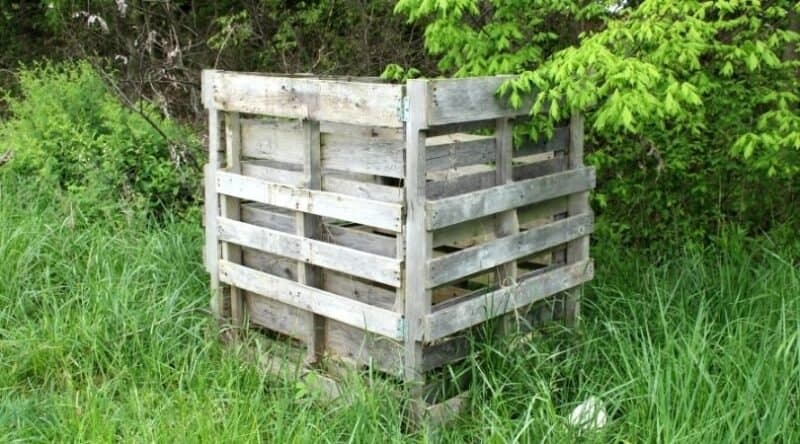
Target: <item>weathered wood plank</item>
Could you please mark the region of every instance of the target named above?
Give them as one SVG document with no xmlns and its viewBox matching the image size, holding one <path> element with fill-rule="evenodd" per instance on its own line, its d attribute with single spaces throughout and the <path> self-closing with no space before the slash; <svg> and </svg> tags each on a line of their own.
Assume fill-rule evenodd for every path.
<svg viewBox="0 0 800 444">
<path fill-rule="evenodd" d="M 278 77 L 211 70 L 204 70 L 202 80 L 204 105 L 208 108 L 215 108 L 228 111 L 292 118 L 375 126 L 402 127 L 403 123 L 399 112 L 402 108 L 402 85 Z"/>
<path fill-rule="evenodd" d="M 587 235 L 593 230 L 592 214 L 581 214 L 547 224 L 516 234 L 506 236 L 490 242 L 432 259 L 429 264 L 430 270 L 430 276 L 428 286 L 432 288 L 491 268 L 513 260 L 519 259 Z"/>
<path fill-rule="evenodd" d="M 513 183 L 512 162 L 513 138 L 513 128 L 507 118 L 499 118 L 496 123 L 495 137 L 496 147 L 495 163 L 496 167 L 496 184 L 500 185 Z M 500 238 L 515 236 L 519 231 L 519 222 L 516 208 L 499 213 L 495 217 L 495 237 Z M 516 262 L 510 259 L 506 261 L 497 261 L 492 265 L 497 265 L 496 274 L 497 282 L 502 286 L 511 285 L 516 282 L 518 273 Z M 489 254 L 489 257 L 502 258 L 503 253 L 498 254 Z M 433 281 L 433 269 L 429 273 L 429 277 Z M 503 239 L 497 242 L 504 243 Z M 499 330 L 505 330 L 504 326 Z"/>
<path fill-rule="evenodd" d="M 512 109 L 506 99 L 498 96 L 497 92 L 501 84 L 513 78 L 510 76 L 496 76 L 453 79 L 437 79 L 428 81 L 429 93 L 429 102 L 427 125 L 432 126 L 471 121 L 476 121 L 506 117 L 512 117 L 527 114 L 530 108 L 530 99 L 519 109 Z"/>
<path fill-rule="evenodd" d="M 570 141 L 568 157 L 570 168 L 581 168 L 584 164 L 584 121 L 582 115 L 576 113 L 571 116 L 570 127 Z M 569 243 L 567 247 L 567 263 L 575 263 L 589 259 L 589 238 L 588 234 Z M 580 301 L 581 289 L 575 289 L 567 293 L 565 304 L 565 318 L 568 325 L 576 325 L 580 312 Z M 589 202 L 589 191 L 569 196 L 568 205 L 568 214 L 589 213 L 591 209 Z"/>
<path fill-rule="evenodd" d="M 487 166 L 484 171 L 464 175 L 458 174 L 448 179 L 429 182 L 427 186 L 427 198 L 432 199 L 439 199 L 463 194 L 495 186 L 496 176 L 494 169 Z M 563 171 L 567 163 L 564 157 L 555 158 L 522 165 L 514 166 L 512 172 L 514 180 L 518 181 L 547 175 Z"/>
<path fill-rule="evenodd" d="M 374 254 L 392 258 L 396 257 L 396 248 L 395 241 L 389 236 L 371 233 L 363 230 L 335 225 L 323 222 L 322 239 L 330 243 Z M 286 233 L 294 233 L 294 220 L 291 216 L 277 212 L 265 207 L 261 207 L 256 204 L 244 204 L 242 208 L 242 221 L 248 223 Z"/>
<path fill-rule="evenodd" d="M 398 178 L 402 178 L 404 174 L 403 140 L 369 137 L 360 137 L 350 134 L 339 134 L 321 133 L 321 156 L 323 169 L 359 173 Z M 302 124 L 296 121 L 279 120 L 245 119 L 243 129 L 243 156 L 250 159 L 267 160 L 291 164 L 303 164 L 303 135 Z"/>
<path fill-rule="evenodd" d="M 242 119 L 242 156 L 246 158 L 269 160 L 302 165 L 304 158 L 303 148 L 304 138 L 302 122 L 298 120 L 270 119 Z"/>
<path fill-rule="evenodd" d="M 261 179 L 223 172 L 218 172 L 217 177 L 217 189 L 219 193 L 266 204 L 367 225 L 397 232 L 401 230 L 402 216 L 402 206 L 398 204 L 386 203 L 322 191 L 309 190 L 270 182 Z"/>
<path fill-rule="evenodd" d="M 411 385 L 412 392 L 420 401 L 425 378 L 422 371 L 423 345 L 420 341 L 423 335 L 423 323 L 430 312 L 432 301 L 432 292 L 425 288 L 427 269 L 427 262 L 432 252 L 432 234 L 425 228 L 426 212 L 425 200 L 426 170 L 426 134 L 424 130 L 427 121 L 428 85 L 425 80 L 409 80 L 406 86 L 409 108 L 406 129 L 406 226 L 404 231 L 406 243 L 406 267 L 403 285 L 405 292 L 405 329 L 404 380 Z"/>
<path fill-rule="evenodd" d="M 468 247 L 478 243 L 490 241 L 495 238 L 493 231 L 494 216 L 488 216 L 481 218 L 463 222 L 434 231 L 433 247 L 439 247 L 445 245 L 457 245 L 461 247 Z M 517 209 L 520 227 L 527 228 L 547 222 L 556 214 L 565 213 L 567 208 L 567 199 L 562 197 L 531 205 Z"/>
<path fill-rule="evenodd" d="M 220 279 L 224 282 L 255 293 L 261 294 L 281 302 L 334 319 L 346 324 L 397 340 L 403 339 L 402 315 L 325 291 L 264 273 L 222 260 L 220 264 Z"/>
<path fill-rule="evenodd" d="M 491 188 L 462 195 L 427 202 L 427 229 L 437 229 L 464 221 L 498 213 L 510 209 L 579 192 L 585 191 L 594 187 L 595 179 L 595 173 L 593 168 L 581 168 L 577 169 Z"/>
<path fill-rule="evenodd" d="M 246 309 L 250 323 L 301 341 L 306 344 L 312 340 L 313 324 L 310 319 L 310 312 L 256 293 L 245 291 L 244 296 Z"/>
<path fill-rule="evenodd" d="M 217 233 L 216 221 L 220 213 L 219 202 L 219 196 L 216 190 L 216 174 L 221 162 L 219 153 L 220 149 L 221 130 L 220 125 L 222 113 L 215 109 L 209 109 L 208 117 L 209 131 L 209 162 L 205 167 L 204 189 L 205 239 L 206 243 L 205 247 L 206 263 L 210 276 L 210 288 L 212 296 L 211 310 L 219 318 L 230 316 L 227 312 L 224 295 L 220 288 L 218 273 L 218 261 L 220 257 L 220 248 Z"/>
<path fill-rule="evenodd" d="M 453 169 L 469 165 L 491 162 L 495 160 L 495 138 L 491 136 L 479 136 L 462 133 L 428 138 L 426 142 L 426 159 L 427 171 L 433 171 Z"/>
<path fill-rule="evenodd" d="M 239 114 L 228 112 L 225 116 L 226 164 L 227 170 L 236 173 L 241 172 L 241 127 Z M 232 286 L 229 290 L 232 324 L 239 327 L 244 327 L 245 311 L 243 292 L 238 288 Z M 240 219 L 240 200 L 230 196 L 220 196 L 221 216 L 228 219 L 235 220 Z M 222 258 L 227 261 L 235 263 L 241 263 L 242 253 L 239 245 L 223 241 L 222 248 Z"/>
<path fill-rule="evenodd" d="M 363 139 L 345 135 L 327 134 L 323 136 L 322 149 L 322 165 L 324 169 L 367 174 L 397 178 L 404 178 L 404 163 L 403 142 L 398 140 L 378 139 Z"/>
<path fill-rule="evenodd" d="M 403 203 L 403 193 L 402 188 L 357 180 L 339 175 L 334 172 L 326 171 L 322 179 L 322 190 L 335 193 L 372 200 L 395 203 Z M 242 162 L 242 172 L 244 176 L 254 177 L 280 184 L 298 187 L 302 185 L 302 173 L 298 170 L 299 165 L 293 164 L 285 164 L 261 160 L 250 160 Z"/>
<path fill-rule="evenodd" d="M 471 296 L 464 300 L 458 301 L 434 311 L 426 317 L 424 333 L 424 340 L 429 341 L 436 340 L 478 324 L 492 318 L 533 303 L 549 296 L 575 287 L 591 279 L 593 275 L 593 265 L 589 259 L 569 265 L 523 280 L 515 285 L 507 287 L 503 287 L 488 293 Z"/>
<path fill-rule="evenodd" d="M 310 260 L 311 256 L 316 259 L 314 246 L 329 245 L 315 240 L 322 238 L 322 221 L 320 216 L 299 211 L 294 213 L 295 221 L 295 231 L 302 245 L 308 245 L 307 250 L 310 254 L 309 259 L 297 263 L 297 283 L 317 288 L 322 286 L 322 271 L 317 265 L 316 260 Z M 321 149 L 321 142 L 320 125 L 318 121 L 304 120 L 302 124 L 303 143 L 303 180 L 302 187 L 311 190 L 321 190 L 322 184 Z M 317 363 L 324 354 L 325 336 L 325 318 L 313 313 L 310 320 L 312 333 L 307 343 L 307 362 Z M 273 230 L 272 233 L 280 233 L 279 236 L 289 236 Z M 323 247 L 322 252 L 328 249 Z M 294 241 L 289 243 L 295 245 Z"/>
<path fill-rule="evenodd" d="M 360 329 L 338 322 L 329 319 L 326 332 L 326 351 L 330 353 L 332 357 L 352 361 L 358 364 L 372 367 L 392 375 L 402 375 L 402 361 L 403 349 L 402 344 L 388 338 L 369 334 Z"/>
<path fill-rule="evenodd" d="M 221 240 L 297 260 L 306 263 L 338 271 L 396 287 L 400 285 L 401 262 L 397 259 L 364 252 L 305 237 L 290 234 L 224 218 L 220 218 L 218 226 L 218 235 Z"/>
</svg>

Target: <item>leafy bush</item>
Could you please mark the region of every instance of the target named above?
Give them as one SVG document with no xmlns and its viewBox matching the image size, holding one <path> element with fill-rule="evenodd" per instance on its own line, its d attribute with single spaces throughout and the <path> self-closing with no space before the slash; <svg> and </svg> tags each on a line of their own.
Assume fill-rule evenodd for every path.
<svg viewBox="0 0 800 444">
<path fill-rule="evenodd" d="M 183 211 L 194 201 L 200 188 L 199 159 L 201 145 L 186 128 L 161 116 L 154 108 L 145 103 L 137 103 L 134 109 L 124 106 L 109 90 L 103 80 L 87 62 L 77 62 L 58 65 L 49 63 L 21 69 L 19 73 L 20 97 L 6 95 L 11 117 L 0 126 L 0 135 L 15 155 L 9 166 L 18 172 L 35 176 L 75 195 L 91 216 L 121 210 L 158 216 L 167 211 Z"/>
<path fill-rule="evenodd" d="M 513 105 L 519 105 L 525 96 L 537 98 L 531 133 L 543 132 L 576 109 L 586 113 L 588 161 L 598 167 L 598 189 L 594 196 L 600 237 L 658 247 L 661 241 L 707 240 L 721 233 L 728 224 L 740 225 L 752 235 L 798 219 L 797 191 L 800 178 L 800 56 L 798 52 L 800 3 L 782 0 L 766 4 L 733 0 L 668 2 L 653 0 L 632 1 L 466 0 L 401 0 L 396 7 L 413 21 L 432 18 L 426 29 L 426 49 L 440 57 L 439 68 L 447 74 L 464 75 L 511 73 L 521 74 L 517 81 L 508 83 L 503 90 Z"/>
</svg>

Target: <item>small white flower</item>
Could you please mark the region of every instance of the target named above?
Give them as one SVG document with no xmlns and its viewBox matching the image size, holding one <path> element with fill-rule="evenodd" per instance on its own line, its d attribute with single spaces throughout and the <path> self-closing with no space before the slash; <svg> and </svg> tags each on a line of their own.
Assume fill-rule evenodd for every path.
<svg viewBox="0 0 800 444">
<path fill-rule="evenodd" d="M 570 415 L 568 421 L 570 425 L 585 431 L 600 429 L 606 425 L 608 420 L 607 413 L 602 401 L 594 396 L 592 396 L 576 407 Z"/>
</svg>

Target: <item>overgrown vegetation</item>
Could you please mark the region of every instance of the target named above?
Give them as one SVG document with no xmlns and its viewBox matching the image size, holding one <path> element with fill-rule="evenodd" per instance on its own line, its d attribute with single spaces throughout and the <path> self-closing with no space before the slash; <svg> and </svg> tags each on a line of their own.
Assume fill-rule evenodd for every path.
<svg viewBox="0 0 800 444">
<path fill-rule="evenodd" d="M 799 221 L 797 195 L 800 164 L 800 64 L 798 56 L 800 2 L 792 1 L 747 2 L 737 1 L 606 1 L 584 0 L 559 1 L 400 0 L 396 8 L 414 21 L 431 20 L 425 31 L 426 49 L 440 57 L 439 67 L 445 74 L 466 75 L 513 73 L 522 75 L 503 90 L 513 104 L 519 105 L 525 97 L 536 96 L 532 133 L 545 132 L 575 109 L 586 112 L 591 162 L 600 169 L 595 204 L 601 214 L 600 235 L 646 248 L 685 239 L 708 241 L 732 223 L 754 234 Z"/>
<path fill-rule="evenodd" d="M 209 2 L 48 1 L 24 2 L 0 0 L 0 79 L 5 93 L 0 112 L 0 311 L 0 442 L 215 442 L 224 441 L 305 442 L 800 442 L 800 244 L 797 239 L 800 152 L 797 1 L 768 1 L 402 0 L 396 4 L 369 0 L 303 1 L 264 0 Z M 535 338 L 474 344 L 473 382 L 467 410 L 451 427 L 413 433 L 402 425 L 407 398 L 396 386 L 368 373 L 346 382 L 345 397 L 330 403 L 303 383 L 267 376 L 237 350 L 222 347 L 208 309 L 207 276 L 201 265 L 202 231 L 198 208 L 202 137 L 184 124 L 200 117 L 198 69 L 207 67 L 259 71 L 301 71 L 373 75 L 392 62 L 386 76 L 522 74 L 505 92 L 512 102 L 541 91 L 530 133 L 541 133 L 576 108 L 587 113 L 590 159 L 600 170 L 595 206 L 601 216 L 593 250 L 598 274 L 586 289 L 582 328 L 573 332 L 554 325 Z M 599 432 L 581 433 L 566 424 L 570 410 L 592 395 L 605 400 L 611 423 Z"/>
<path fill-rule="evenodd" d="M 101 77 L 87 62 L 59 65 L 45 63 L 18 70 L 20 96 L 6 96 L 11 118 L 0 124 L 0 135 L 14 156 L 7 166 L 20 174 L 32 175 L 40 181 L 69 191 L 85 212 L 94 217 L 107 216 L 116 212 L 140 212 L 160 217 L 167 213 L 180 214 L 197 204 L 196 198 L 201 191 L 200 170 L 203 155 L 200 142 L 187 127 L 164 117 L 148 103 L 140 102 L 124 106 Z"/>
<path fill-rule="evenodd" d="M 392 385 L 368 376 L 348 382 L 345 398 L 332 403 L 293 381 L 267 377 L 242 356 L 219 345 L 207 308 L 207 279 L 200 262 L 201 228 L 198 220 L 168 220 L 159 228 L 136 222 L 118 224 L 104 219 L 77 226 L 68 221 L 81 217 L 70 196 L 6 171 L 0 171 L 0 271 L 0 440 L 5 442 L 120 441 L 216 442 L 237 440 L 271 442 L 428 442 L 424 432 L 406 432 L 401 423 L 405 399 Z M 606 245 L 597 252 L 599 276 L 587 288 L 584 324 L 578 333 L 555 328 L 533 340 L 479 345 L 475 381 L 466 413 L 454 424 L 437 432 L 437 442 L 573 442 L 580 437 L 564 420 L 574 406 L 592 394 L 605 400 L 612 421 L 598 434 L 583 435 L 582 442 L 794 442 L 798 440 L 800 368 L 800 272 L 793 261 L 798 250 L 730 235 L 725 249 L 689 249 L 664 259 L 656 266 L 638 253 Z"/>
</svg>

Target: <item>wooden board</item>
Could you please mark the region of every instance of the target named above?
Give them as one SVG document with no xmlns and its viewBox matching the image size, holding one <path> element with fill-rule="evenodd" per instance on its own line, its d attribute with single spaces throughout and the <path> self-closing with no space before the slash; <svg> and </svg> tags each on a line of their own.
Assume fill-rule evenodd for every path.
<svg viewBox="0 0 800 444">
<path fill-rule="evenodd" d="M 304 237 L 220 217 L 218 224 L 218 234 L 220 239 L 226 242 L 251 248 L 296 260 L 304 263 L 335 270 L 396 287 L 400 285 L 401 271 L 401 262 L 395 259 Z"/>
<path fill-rule="evenodd" d="M 509 235 L 490 242 L 432 259 L 429 263 L 430 269 L 428 287 L 432 288 L 483 271 L 510 261 L 534 254 L 589 234 L 592 230 L 592 214 L 583 214 L 574 216 L 544 225 L 516 234 Z"/>
<path fill-rule="evenodd" d="M 403 141 L 395 138 L 359 137 L 359 131 L 355 134 L 321 133 L 321 157 L 323 169 L 359 173 L 398 178 L 403 178 L 404 171 Z M 243 119 L 243 156 L 248 159 L 267 160 L 290 164 L 303 164 L 303 137 L 302 124 L 293 120 L 257 119 Z"/>
<path fill-rule="evenodd" d="M 399 112 L 402 108 L 402 85 L 279 77 L 212 70 L 204 70 L 202 76 L 203 100 L 205 107 L 223 110 L 298 119 L 305 119 L 363 125 L 391 127 L 403 127 Z"/>
<path fill-rule="evenodd" d="M 325 171 L 322 180 L 322 190 L 340 194 L 372 200 L 395 203 L 403 203 L 403 188 L 384 185 L 367 181 L 358 180 L 340 175 L 335 172 Z M 291 186 L 300 187 L 302 183 L 302 175 L 298 168 L 301 165 L 279 163 L 261 160 L 251 160 L 242 162 L 242 175 L 258 178 L 272 182 Z"/>
<path fill-rule="evenodd" d="M 493 168 L 488 166 L 480 171 L 467 174 L 456 173 L 445 179 L 429 182 L 427 186 L 427 198 L 435 200 L 464 194 L 496 186 L 496 174 Z M 518 181 L 547 175 L 563 171 L 567 164 L 563 156 L 550 159 L 538 161 L 513 167 L 512 172 L 514 180 Z"/>
<path fill-rule="evenodd" d="M 322 191 L 309 190 L 270 182 L 264 180 L 221 171 L 217 173 L 217 191 L 222 194 L 280 207 L 367 225 L 397 232 L 401 230 L 402 220 L 402 205 L 375 201 Z"/>
<path fill-rule="evenodd" d="M 221 259 L 219 266 L 221 281 L 248 291 L 266 296 L 270 298 L 341 322 L 356 327 L 397 340 L 403 339 L 403 326 L 402 315 L 325 291 L 225 261 Z"/>
<path fill-rule="evenodd" d="M 427 202 L 427 228 L 432 230 L 455 224 L 460 222 L 498 213 L 510 209 L 579 192 L 586 191 L 594 187 L 595 179 L 595 173 L 593 168 L 581 168 L 577 169 L 491 188 L 462 195 Z"/>
<path fill-rule="evenodd" d="M 494 77 L 480 77 L 453 79 L 437 79 L 427 81 L 429 98 L 428 102 L 427 119 L 428 126 L 432 126 L 517 116 L 527 114 L 531 104 L 529 99 L 520 109 L 513 109 L 508 105 L 508 100 L 497 96 L 497 92 L 502 83 L 514 78 L 510 76 L 496 76 Z M 415 113 L 415 108 L 411 106 L 411 113 Z"/>
<path fill-rule="evenodd" d="M 427 171 L 447 170 L 475 164 L 487 163 L 495 160 L 495 138 L 491 136 L 479 136 L 462 133 L 428 138 L 426 144 L 426 161 Z"/>
<path fill-rule="evenodd" d="M 322 231 L 322 239 L 333 244 L 391 258 L 396 257 L 396 245 L 393 238 L 389 236 L 371 233 L 357 228 L 345 227 L 323 222 Z M 295 220 L 287 214 L 279 212 L 277 208 L 271 208 L 257 204 L 242 204 L 242 221 L 251 224 L 287 233 L 294 233 Z"/>
<path fill-rule="evenodd" d="M 533 303 L 552 295 L 575 287 L 591 279 L 593 275 L 593 265 L 590 259 L 557 268 L 551 271 L 522 280 L 516 285 L 505 287 L 483 294 L 471 295 L 462 300 L 451 300 L 445 306 L 435 310 L 425 318 L 424 339 L 428 341 L 436 340 L 481 323 L 487 320 Z"/>
</svg>

